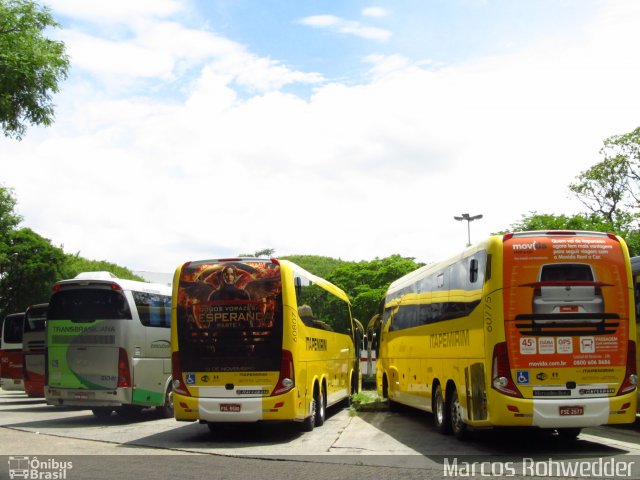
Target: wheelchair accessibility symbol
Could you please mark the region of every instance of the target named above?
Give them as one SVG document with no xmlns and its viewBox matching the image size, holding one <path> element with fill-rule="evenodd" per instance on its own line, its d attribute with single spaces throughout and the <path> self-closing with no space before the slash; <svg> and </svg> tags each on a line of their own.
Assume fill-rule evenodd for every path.
<svg viewBox="0 0 640 480">
<path fill-rule="evenodd" d="M 529 384 L 529 372 L 527 371 L 517 371 L 516 374 L 516 383 L 519 384 Z"/>
</svg>

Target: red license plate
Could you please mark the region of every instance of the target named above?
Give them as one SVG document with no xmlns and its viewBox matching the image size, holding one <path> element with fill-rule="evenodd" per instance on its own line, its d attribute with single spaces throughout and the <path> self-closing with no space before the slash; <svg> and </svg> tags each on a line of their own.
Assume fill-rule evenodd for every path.
<svg viewBox="0 0 640 480">
<path fill-rule="evenodd" d="M 220 411 L 223 412 L 240 412 L 241 410 L 241 405 L 239 404 L 220 404 Z"/>
<path fill-rule="evenodd" d="M 560 312 L 565 313 L 577 313 L 579 310 L 580 309 L 576 306 L 560 306 Z"/>
<path fill-rule="evenodd" d="M 559 415 L 562 416 L 572 416 L 583 415 L 584 413 L 584 406 L 563 406 L 559 407 Z"/>
</svg>

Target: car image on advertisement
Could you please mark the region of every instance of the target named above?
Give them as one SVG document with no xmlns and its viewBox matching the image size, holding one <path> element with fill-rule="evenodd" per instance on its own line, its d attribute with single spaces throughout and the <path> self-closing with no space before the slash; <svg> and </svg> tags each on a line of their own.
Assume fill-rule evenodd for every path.
<svg viewBox="0 0 640 480">
<path fill-rule="evenodd" d="M 537 281 L 534 285 L 533 304 L 533 312 L 534 316 L 549 314 L 602 314 L 604 310 L 604 301 L 601 288 L 606 285 L 597 281 L 591 264 L 571 263 L 554 263 L 541 266 Z M 593 323 L 602 322 L 602 318 L 597 315 L 580 316 L 582 321 Z M 544 323 L 555 322 L 560 318 L 546 318 L 535 318 L 536 323 Z"/>
</svg>

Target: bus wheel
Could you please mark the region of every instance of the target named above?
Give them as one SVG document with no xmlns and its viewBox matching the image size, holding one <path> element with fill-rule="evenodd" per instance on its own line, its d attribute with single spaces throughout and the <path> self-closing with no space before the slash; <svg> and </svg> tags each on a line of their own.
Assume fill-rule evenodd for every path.
<svg viewBox="0 0 640 480">
<path fill-rule="evenodd" d="M 310 411 L 311 409 L 312 414 L 304 419 L 301 425 L 302 431 L 306 432 L 310 432 L 314 429 L 315 423 L 316 413 L 316 404 L 315 399 L 312 399 L 311 406 Z"/>
<path fill-rule="evenodd" d="M 173 390 L 171 385 L 169 385 L 165 394 L 164 401 L 163 405 L 156 407 L 157 410 L 160 416 L 164 418 L 172 418 L 174 415 L 173 394 Z"/>
<path fill-rule="evenodd" d="M 453 387 L 449 404 L 450 406 L 450 414 L 451 428 L 456 438 L 463 440 L 467 437 L 468 431 L 467 424 L 464 422 L 462 414 L 462 409 L 456 389 Z"/>
<path fill-rule="evenodd" d="M 110 417 L 112 413 L 112 409 L 107 407 L 97 407 L 92 409 L 92 412 L 94 416 L 101 419 L 108 418 Z"/>
<path fill-rule="evenodd" d="M 382 396 L 387 399 L 389 411 L 394 412 L 400 411 L 399 410 L 399 405 L 395 402 L 390 399 L 389 394 L 388 382 L 386 374 L 383 377 L 382 392 Z"/>
<path fill-rule="evenodd" d="M 446 407 L 445 402 L 440 384 L 438 384 L 435 389 L 432 402 L 433 402 L 432 409 L 434 417 L 434 422 L 438 431 L 443 434 L 447 434 L 451 432 L 450 409 Z"/>
<path fill-rule="evenodd" d="M 581 428 L 561 428 L 556 430 L 558 434 L 561 439 L 567 441 L 571 441 L 576 440 L 576 439 L 581 432 Z"/>
<path fill-rule="evenodd" d="M 326 416 L 326 402 L 327 404 L 326 395 L 326 391 L 323 387 L 320 393 L 319 391 L 315 397 L 315 426 L 321 426 L 324 424 Z"/>
</svg>

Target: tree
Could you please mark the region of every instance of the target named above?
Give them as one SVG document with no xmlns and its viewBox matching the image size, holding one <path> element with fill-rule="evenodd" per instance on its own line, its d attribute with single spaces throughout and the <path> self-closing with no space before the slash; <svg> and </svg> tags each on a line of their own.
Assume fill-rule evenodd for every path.
<svg viewBox="0 0 640 480">
<path fill-rule="evenodd" d="M 631 181 L 631 165 L 628 158 L 618 154 L 615 158 L 607 158 L 578 175 L 578 183 L 573 183 L 569 187 L 583 204 L 593 213 L 601 216 L 604 220 L 612 225 L 626 225 L 635 217 L 622 207 L 629 207 L 629 199 L 633 197 Z"/>
<path fill-rule="evenodd" d="M 239 254 L 239 257 L 250 258 L 254 257 L 255 258 L 271 257 L 274 253 L 276 249 L 269 248 L 265 248 L 252 253 L 254 254 L 243 253 Z"/>
<path fill-rule="evenodd" d="M 28 228 L 10 231 L 8 240 L 3 247 L 5 251 L 4 260 L 0 264 L 0 314 L 1 318 L 8 314 L 23 311 L 30 305 L 38 303 L 47 302 L 51 294 L 51 286 L 62 277 L 61 272 L 65 256 L 61 248 L 53 246 L 49 240 L 42 237 Z"/>
<path fill-rule="evenodd" d="M 0 185 L 0 266 L 5 262 L 8 250 L 8 246 L 7 242 L 9 237 L 9 233 L 20 223 L 21 219 L 14 211 L 16 202 L 11 190 L 5 188 Z M 0 268 L 0 279 L 3 273 Z"/>
<path fill-rule="evenodd" d="M 382 259 L 376 258 L 370 261 L 352 262 L 346 262 L 338 267 L 325 278 L 344 290 L 352 300 L 352 314 L 366 325 L 370 317 L 374 315 L 380 302 L 384 296 L 389 285 L 394 281 L 406 274 L 422 266 L 412 258 L 403 257 L 397 254 Z"/>
<path fill-rule="evenodd" d="M 577 182 L 570 184 L 569 188 L 586 207 L 593 213 L 600 215 L 616 229 L 628 229 L 633 221 L 638 218 L 638 210 L 640 206 L 640 126 L 632 132 L 607 138 L 604 142 L 600 152 L 604 157 L 602 161 L 578 175 Z"/>
<path fill-rule="evenodd" d="M 0 238 L 6 238 L 6 235 L 19 224 L 22 219 L 19 215 L 15 213 L 15 209 L 16 201 L 11 190 L 0 186 Z"/>
<path fill-rule="evenodd" d="M 511 225 L 507 230 L 497 233 L 502 234 L 509 232 L 536 230 L 585 230 L 609 232 L 613 231 L 612 224 L 606 221 L 599 215 L 594 213 L 589 215 L 577 214 L 570 216 L 565 215 L 541 214 L 532 211 L 529 215 L 523 215 L 520 221 Z"/>
<path fill-rule="evenodd" d="M 47 7 L 41 7 L 33 0 L 0 0 L 0 125 L 4 131 L 5 136 L 21 140 L 28 124 L 49 126 L 53 123 L 54 115 L 52 95 L 59 91 L 59 83 L 67 77 L 69 62 L 63 42 L 51 40 L 44 35 L 44 30 L 50 27 L 59 27 Z"/>
</svg>

